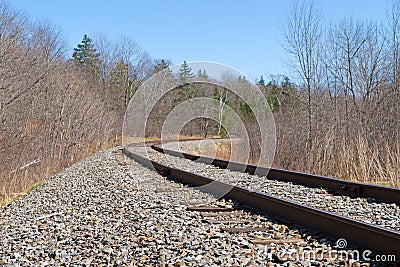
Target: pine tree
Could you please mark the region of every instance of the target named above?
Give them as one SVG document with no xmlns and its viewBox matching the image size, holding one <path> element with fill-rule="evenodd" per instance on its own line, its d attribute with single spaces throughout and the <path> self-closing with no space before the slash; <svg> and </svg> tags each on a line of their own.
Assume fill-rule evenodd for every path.
<svg viewBox="0 0 400 267">
<path fill-rule="evenodd" d="M 197 77 L 200 79 L 204 80 L 208 80 L 208 75 L 205 69 L 201 70 L 200 68 L 197 73 Z"/>
<path fill-rule="evenodd" d="M 130 65 L 127 63 L 122 59 L 119 59 L 114 65 L 111 72 L 111 78 L 110 83 L 115 91 L 121 93 L 119 94 L 123 94 L 123 100 L 124 105 L 125 109 L 126 107 L 129 103 L 129 101 L 133 95 L 134 92 L 133 85 L 132 81 L 130 80 L 129 73 Z M 121 101 L 116 101 L 119 102 Z"/>
<path fill-rule="evenodd" d="M 257 84 L 260 85 L 265 86 L 265 81 L 263 77 L 263 75 L 261 75 L 260 79 Z"/>
<path fill-rule="evenodd" d="M 184 61 L 179 70 L 178 76 L 178 80 L 180 83 L 180 92 L 184 99 L 193 99 L 197 96 L 197 92 L 195 84 L 192 82 L 194 77 L 193 73 L 192 72 L 192 68 Z M 191 124 L 191 128 L 189 129 L 191 137 L 193 135 L 194 131 L 194 124 Z"/>
<path fill-rule="evenodd" d="M 156 61 L 155 64 L 154 68 L 153 73 L 156 73 L 166 69 L 169 69 L 169 65 L 171 65 L 163 59 L 160 60 L 162 61 Z"/>
<path fill-rule="evenodd" d="M 191 67 L 184 61 L 180 69 L 179 70 L 179 78 L 180 82 L 185 83 L 187 83 L 191 81 L 193 77 L 193 75 Z"/>
<path fill-rule="evenodd" d="M 83 67 L 87 68 L 89 72 L 95 74 L 98 72 L 99 66 L 99 52 L 98 54 L 91 39 L 85 34 L 81 43 L 77 45 L 77 48 L 74 48 L 74 52 L 72 56 L 75 60 L 77 62 L 83 66 Z"/>
</svg>

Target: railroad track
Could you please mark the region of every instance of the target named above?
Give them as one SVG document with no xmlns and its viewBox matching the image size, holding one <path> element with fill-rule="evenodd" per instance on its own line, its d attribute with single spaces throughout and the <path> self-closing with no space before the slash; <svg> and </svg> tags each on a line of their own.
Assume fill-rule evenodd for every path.
<svg viewBox="0 0 400 267">
<path fill-rule="evenodd" d="M 236 201 L 260 211 L 277 216 L 279 218 L 323 233 L 330 238 L 344 238 L 358 247 L 371 249 L 375 254 L 382 253 L 393 255 L 400 259 L 400 232 L 395 230 L 382 227 L 343 216 L 271 195 L 239 186 L 236 186 L 202 175 L 169 166 L 148 158 L 125 147 L 123 151 L 125 155 L 146 166 L 152 168 L 164 176 L 167 176 L 183 183 L 196 186 L 203 186 L 213 182 L 213 189 L 207 189 L 209 194 L 224 191 L 230 191 L 223 197 Z M 271 169 L 268 174 L 268 178 L 305 184 L 309 186 L 329 188 L 332 193 L 348 195 L 355 197 L 363 197 L 372 198 L 379 201 L 399 203 L 399 190 L 386 187 L 373 186 L 331 178 L 275 169 Z M 228 168 L 235 169 L 244 167 L 249 174 L 265 175 L 267 170 L 253 165 L 242 166 L 238 163 L 231 163 L 223 160 L 206 158 L 165 149 L 152 145 L 153 149 L 159 152 L 188 159 L 212 164 L 221 168 Z M 250 229 L 233 228 L 232 231 L 255 231 Z"/>
<path fill-rule="evenodd" d="M 347 195 L 355 197 L 371 198 L 378 201 L 400 204 L 400 189 L 355 182 L 323 176 L 321 176 L 304 173 L 287 170 L 272 168 L 267 168 L 251 164 L 246 164 L 228 161 L 221 159 L 195 155 L 162 148 L 153 144 L 150 148 L 162 153 L 195 161 L 205 163 L 209 163 L 220 168 L 233 170 L 242 169 L 246 172 L 253 175 L 254 174 L 267 177 L 269 179 L 295 183 L 305 185 L 309 187 L 317 187 L 326 188 L 331 192 L 336 194 Z"/>
</svg>

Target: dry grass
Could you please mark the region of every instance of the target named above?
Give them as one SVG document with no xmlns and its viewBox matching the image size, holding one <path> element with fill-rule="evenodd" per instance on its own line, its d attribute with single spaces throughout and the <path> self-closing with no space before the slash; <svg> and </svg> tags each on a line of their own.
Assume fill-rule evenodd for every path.
<svg viewBox="0 0 400 267">
<path fill-rule="evenodd" d="M 210 144 L 206 145 L 200 149 L 197 146 L 194 150 L 190 150 L 187 152 L 196 155 L 201 155 L 210 157 L 214 157 L 214 152 L 216 158 L 229 159 L 230 159 L 232 147 L 231 143 L 217 143 L 213 144 Z"/>
<path fill-rule="evenodd" d="M 16 195 L 10 198 L 2 204 L 5 205 L 7 205 L 18 199 L 32 191 L 41 186 L 44 182 L 45 181 L 41 181 L 34 184 L 34 185 L 30 187 L 24 192 L 17 193 Z"/>
<path fill-rule="evenodd" d="M 400 144 L 398 141 L 395 148 L 390 148 L 388 144 L 381 148 L 368 143 L 364 138 L 360 137 L 357 142 L 345 145 L 337 146 L 333 143 L 333 139 L 327 138 L 324 143 L 315 146 L 307 164 L 310 173 L 366 183 L 395 187 L 400 187 L 400 176 L 399 172 L 400 160 Z M 221 143 L 216 146 L 216 157 L 229 160 L 231 156 L 231 144 L 227 143 Z M 275 158 L 273 167 L 287 169 L 286 165 L 281 162 L 279 158 Z M 304 171 L 304 166 L 299 165 L 293 171 Z M 207 156 L 211 156 L 211 153 L 206 152 Z M 210 151 L 213 149 L 210 148 L 203 151 Z M 198 154 L 200 151 L 190 151 Z M 249 163 L 256 163 L 253 159 Z M 300 155 L 292 155 L 295 157 Z M 301 160 L 296 161 L 301 163 Z"/>
<path fill-rule="evenodd" d="M 129 144 L 137 142 L 154 141 L 159 141 L 162 139 L 159 137 L 145 137 L 147 138 L 139 137 L 125 136 L 123 137 L 124 143 Z M 197 140 L 205 138 L 203 137 L 205 136 L 197 135 L 182 135 L 182 134 L 177 136 L 175 135 L 162 138 L 165 140 Z M 212 136 L 207 136 L 207 138 L 221 138 L 215 135 L 210 135 Z"/>
<path fill-rule="evenodd" d="M 21 170 L 3 173 L 0 173 L 0 205 L 5 205 L 17 199 L 41 185 L 46 178 L 51 176 L 79 161 L 94 154 L 94 153 L 110 146 L 109 144 L 105 145 L 94 143 L 81 150 L 79 155 L 75 154 L 69 158 L 59 162 L 47 159 L 42 161 L 38 164 L 33 165 Z"/>
</svg>

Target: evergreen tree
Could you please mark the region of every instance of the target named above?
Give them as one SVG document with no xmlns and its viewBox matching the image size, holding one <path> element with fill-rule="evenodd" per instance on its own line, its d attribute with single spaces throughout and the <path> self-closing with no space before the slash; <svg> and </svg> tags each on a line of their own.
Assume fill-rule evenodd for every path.
<svg viewBox="0 0 400 267">
<path fill-rule="evenodd" d="M 153 73 L 156 73 L 166 69 L 169 69 L 169 63 L 167 62 L 163 59 L 162 58 L 160 62 L 159 60 L 155 62 L 154 70 Z"/>
<path fill-rule="evenodd" d="M 198 94 L 196 87 L 194 83 L 192 83 L 194 76 L 192 72 L 192 68 L 184 61 L 182 65 L 179 70 L 178 77 L 181 87 L 182 96 L 186 99 L 194 99 Z M 190 129 L 189 129 L 191 137 L 193 135 L 194 131 L 194 125 L 193 123 Z"/>
<path fill-rule="evenodd" d="M 123 99 L 124 106 L 126 109 L 126 107 L 129 103 L 129 101 L 133 95 L 134 92 L 133 83 L 129 74 L 129 70 L 131 67 L 129 64 L 122 59 L 119 59 L 114 65 L 111 71 L 111 75 L 110 84 L 116 93 L 117 91 Z M 117 101 L 118 104 L 122 101 Z"/>
<path fill-rule="evenodd" d="M 200 68 L 197 73 L 197 77 L 200 79 L 204 80 L 208 80 L 208 75 L 205 69 L 201 70 Z"/>
<path fill-rule="evenodd" d="M 283 98 L 285 102 L 293 108 L 299 107 L 300 105 L 300 101 L 298 97 L 296 89 L 294 84 L 290 82 L 289 78 L 286 75 L 281 85 L 281 93 Z"/>
<path fill-rule="evenodd" d="M 193 77 L 193 75 L 191 67 L 184 61 L 180 69 L 179 70 L 179 78 L 180 82 L 185 83 L 187 83 L 191 81 Z"/>
<path fill-rule="evenodd" d="M 94 74 L 98 73 L 99 65 L 99 52 L 98 54 L 91 39 L 85 34 L 81 43 L 77 45 L 77 48 L 74 48 L 74 52 L 72 56 L 75 60 L 77 62 Z"/>
<path fill-rule="evenodd" d="M 266 96 L 268 104 L 269 104 L 271 112 L 272 111 L 278 111 L 281 107 L 282 103 L 281 98 L 282 98 L 281 89 L 278 85 L 274 84 L 273 84 L 269 86 L 266 92 Z"/>
<path fill-rule="evenodd" d="M 285 76 L 283 81 L 280 84 L 273 80 L 269 82 L 265 88 L 265 92 L 267 100 L 269 104 L 271 111 L 275 112 L 280 110 L 288 106 L 292 108 L 297 108 L 300 104 L 300 100 L 299 100 L 295 86 L 290 82 L 289 78 Z"/>
<path fill-rule="evenodd" d="M 263 75 L 261 75 L 260 79 L 257 84 L 260 85 L 265 86 L 265 81 L 263 77 Z"/>
</svg>

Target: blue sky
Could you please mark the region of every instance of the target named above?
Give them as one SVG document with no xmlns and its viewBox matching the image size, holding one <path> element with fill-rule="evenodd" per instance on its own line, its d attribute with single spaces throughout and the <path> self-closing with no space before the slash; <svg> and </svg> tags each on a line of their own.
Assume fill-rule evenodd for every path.
<svg viewBox="0 0 400 267">
<path fill-rule="evenodd" d="M 166 1 L 147 0 L 143 1 L 115 0 L 111 1 L 99 0 L 70 0 L 66 1 L 56 0 L 11 0 L 12 6 L 22 10 L 33 19 L 48 19 L 60 26 L 64 33 L 72 54 L 72 50 L 81 40 L 85 33 L 91 36 L 100 32 L 111 38 L 116 38 L 121 35 L 129 36 L 136 40 L 154 58 L 164 58 L 169 59 L 175 64 L 185 61 L 213 61 L 229 65 L 246 74 L 253 79 L 262 75 L 267 78 L 271 74 L 284 74 L 292 76 L 288 70 L 287 55 L 282 46 L 283 38 L 281 25 L 287 15 L 292 0 L 278 0 L 230 1 L 226 0 Z M 387 0 L 319 0 L 315 1 L 320 5 L 325 23 L 337 22 L 346 17 L 352 16 L 357 19 L 365 20 L 384 21 L 386 17 Z"/>
</svg>

